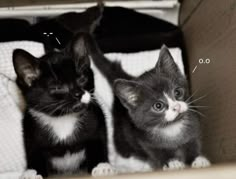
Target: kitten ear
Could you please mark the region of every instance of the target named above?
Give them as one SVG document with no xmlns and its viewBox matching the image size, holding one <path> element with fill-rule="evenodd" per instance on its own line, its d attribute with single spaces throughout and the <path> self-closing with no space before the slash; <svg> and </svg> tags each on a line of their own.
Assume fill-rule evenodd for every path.
<svg viewBox="0 0 236 179">
<path fill-rule="evenodd" d="M 13 63 L 16 74 L 21 83 L 29 87 L 31 86 L 33 81 L 38 78 L 40 74 L 39 65 L 39 61 L 33 56 L 29 53 L 25 51 L 20 49 L 16 49 L 13 53 Z"/>
<path fill-rule="evenodd" d="M 171 54 L 166 45 L 162 45 L 159 56 L 158 62 L 156 64 L 156 69 L 161 72 L 168 74 L 173 74 L 180 73 L 180 71 Z"/>
<path fill-rule="evenodd" d="M 137 106 L 141 100 L 141 88 L 139 84 L 133 81 L 130 81 L 122 79 L 118 79 L 117 81 L 116 79 L 113 86 L 115 93 L 120 100 L 122 104 L 128 108 L 134 109 L 133 108 L 137 107 Z"/>
<path fill-rule="evenodd" d="M 75 62 L 80 70 L 80 67 L 84 65 L 89 66 L 90 66 L 90 60 L 88 55 L 88 51 L 86 45 L 86 37 L 85 33 L 78 33 L 75 38 L 75 39 L 72 44 L 72 50 L 75 57 Z"/>
</svg>

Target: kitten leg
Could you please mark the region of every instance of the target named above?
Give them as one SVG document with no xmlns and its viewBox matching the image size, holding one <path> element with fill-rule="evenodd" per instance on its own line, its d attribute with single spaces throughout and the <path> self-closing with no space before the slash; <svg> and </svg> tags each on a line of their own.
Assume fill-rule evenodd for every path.
<svg viewBox="0 0 236 179">
<path fill-rule="evenodd" d="M 33 173 L 31 174 L 35 173 L 31 171 L 35 171 L 38 175 L 35 176 L 41 175 L 39 176 L 47 177 L 48 175 L 48 165 L 47 158 L 40 149 L 38 150 L 33 150 L 28 147 L 29 148 L 26 148 L 27 167 L 31 172 L 28 174 Z M 30 177 L 29 179 L 31 179 Z M 34 170 L 31 170 L 32 169 Z"/>
<path fill-rule="evenodd" d="M 106 134 L 105 123 L 101 128 L 99 132 L 98 133 L 98 138 L 87 143 L 86 150 L 86 160 L 88 161 L 87 164 L 88 172 L 91 173 L 94 168 L 100 163 L 107 163 L 108 161 L 108 156 L 107 143 L 107 139 Z M 102 128 L 103 127 L 105 128 Z"/>
<path fill-rule="evenodd" d="M 212 164 L 210 162 L 206 157 L 202 156 L 198 156 L 198 158 L 197 156 L 193 162 L 192 161 L 191 167 L 194 168 L 203 168 L 208 167 Z"/>
<path fill-rule="evenodd" d="M 185 168 L 185 163 L 177 159 L 173 159 L 171 160 L 167 163 L 167 164 L 163 166 L 163 170 L 165 171 L 170 170 L 181 170 Z"/>
<path fill-rule="evenodd" d="M 193 168 L 202 168 L 209 167 L 211 165 L 209 160 L 203 156 L 201 154 L 201 145 L 199 140 L 194 140 L 196 141 L 193 141 L 186 145 L 185 148 L 187 163 Z"/>
<path fill-rule="evenodd" d="M 92 175 L 93 177 L 102 176 L 107 176 L 116 175 L 118 172 L 117 171 L 111 164 L 107 163 L 99 163 L 95 168 L 94 167 L 92 171 Z"/>
<path fill-rule="evenodd" d="M 174 150 L 162 151 L 162 156 L 161 154 L 162 161 L 161 159 L 162 163 L 161 161 L 163 168 L 163 170 L 181 170 L 185 168 L 186 167 L 184 161 L 185 161 L 184 158 L 184 153 L 182 149 L 180 148 L 176 150 Z"/>
<path fill-rule="evenodd" d="M 32 169 L 27 169 L 20 177 L 20 179 L 42 179 L 44 178 L 40 175 L 37 175 L 37 171 Z"/>
</svg>

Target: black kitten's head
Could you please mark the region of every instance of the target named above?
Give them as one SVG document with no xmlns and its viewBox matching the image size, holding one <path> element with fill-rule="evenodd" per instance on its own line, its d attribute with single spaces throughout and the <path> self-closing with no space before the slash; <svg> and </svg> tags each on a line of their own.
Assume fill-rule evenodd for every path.
<svg viewBox="0 0 236 179">
<path fill-rule="evenodd" d="M 183 119 L 183 116 L 188 113 L 189 107 L 186 101 L 188 97 L 188 90 L 187 81 L 185 77 L 181 72 L 178 67 L 175 63 L 167 47 L 163 46 L 160 53 L 159 59 L 154 69 L 145 73 L 136 79 L 134 80 L 127 80 L 119 79 L 115 81 L 114 85 L 114 89 L 117 96 L 120 100 L 123 105 L 127 108 L 132 119 L 135 125 L 140 128 L 145 129 L 151 129 L 154 127 L 158 127 L 167 126 L 168 124 L 172 124 L 180 119 Z"/>
<path fill-rule="evenodd" d="M 21 88 L 26 101 L 27 107 L 53 116 L 57 116 L 75 112 L 79 112 L 86 108 L 91 101 L 91 94 L 94 88 L 94 82 L 93 73 L 90 67 L 90 61 L 82 38 L 78 38 L 73 42 L 63 51 L 53 52 L 47 54 L 40 58 L 35 57 L 23 50 L 18 49 L 13 52 L 13 62 L 17 77 L 17 83 Z"/>
</svg>

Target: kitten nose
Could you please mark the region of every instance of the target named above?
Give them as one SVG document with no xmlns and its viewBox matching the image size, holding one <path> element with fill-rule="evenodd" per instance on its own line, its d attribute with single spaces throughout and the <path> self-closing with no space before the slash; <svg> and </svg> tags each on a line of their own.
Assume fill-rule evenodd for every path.
<svg viewBox="0 0 236 179">
<path fill-rule="evenodd" d="M 176 103 L 173 108 L 174 111 L 180 112 L 181 107 L 179 103 Z"/>
</svg>

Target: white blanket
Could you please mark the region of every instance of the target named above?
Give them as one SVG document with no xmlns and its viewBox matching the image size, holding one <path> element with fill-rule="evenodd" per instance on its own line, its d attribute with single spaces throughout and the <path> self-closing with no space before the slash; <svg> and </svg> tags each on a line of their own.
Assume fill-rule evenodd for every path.
<svg viewBox="0 0 236 179">
<path fill-rule="evenodd" d="M 12 53 L 14 49 L 19 48 L 24 49 L 31 53 L 35 56 L 38 57 L 44 54 L 43 44 L 33 42 L 21 41 L 17 42 L 0 43 L 0 100 L 1 98 L 0 107 L 0 178 L 17 178 L 25 168 L 26 164 L 23 143 L 21 122 L 22 120 L 22 113 L 24 106 L 24 102 L 21 97 L 20 92 L 15 83 L 16 75 L 12 63 Z M 138 75 L 149 69 L 154 67 L 157 61 L 159 54 L 159 50 L 150 51 L 126 54 L 120 53 L 111 53 L 106 55 L 111 61 L 120 60 L 123 67 L 126 71 L 133 75 Z M 113 131 L 111 126 L 112 120 L 110 111 L 113 100 L 111 90 L 107 82 L 98 70 L 97 70 L 92 63 L 92 67 L 95 73 L 95 92 L 99 100 L 106 115 L 109 137 L 109 157 L 112 162 L 117 162 L 117 157 L 112 145 L 112 140 L 111 136 Z M 183 73 L 184 73 L 181 52 L 179 48 L 175 48 L 170 50 L 173 56 Z"/>
<path fill-rule="evenodd" d="M 5 179 L 14 179 L 18 178 L 25 169 L 26 163 L 24 155 L 24 150 L 23 143 L 21 122 L 22 120 L 22 112 L 24 105 L 20 92 L 16 85 L 15 81 L 16 77 L 13 66 L 12 61 L 12 53 L 14 49 L 19 48 L 26 50 L 34 55 L 38 57 L 44 53 L 44 49 L 42 44 L 34 42 L 29 42 L 24 41 L 20 42 L 9 42 L 0 44 L 0 100 L 1 98 L 0 107 L 0 178 Z"/>
</svg>

